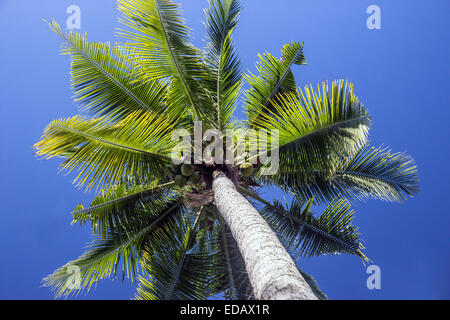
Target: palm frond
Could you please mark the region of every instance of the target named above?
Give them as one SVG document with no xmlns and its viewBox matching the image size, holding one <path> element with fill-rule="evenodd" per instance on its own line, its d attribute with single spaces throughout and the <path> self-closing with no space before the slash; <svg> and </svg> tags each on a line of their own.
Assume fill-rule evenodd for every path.
<svg viewBox="0 0 450 320">
<path fill-rule="evenodd" d="M 297 256 L 312 256 L 333 253 L 346 253 L 359 256 L 362 260 L 367 260 L 366 256 L 360 251 L 364 248 L 361 244 L 357 230 L 352 224 L 354 212 L 351 208 L 347 200 L 341 199 L 337 199 L 330 203 L 321 215 L 317 218 L 312 214 L 311 209 L 314 200 L 312 199 L 306 202 L 294 198 L 289 208 L 285 208 L 280 202 L 275 200 L 273 204 L 271 204 L 255 194 L 244 189 L 240 188 L 246 194 L 265 204 L 265 207 L 260 211 L 279 238 L 282 243 L 293 253 Z"/>
<path fill-rule="evenodd" d="M 338 160 L 349 156 L 357 146 L 366 141 L 371 119 L 364 107 L 355 95 L 352 84 L 344 84 L 343 80 L 333 82 L 330 94 L 327 83 L 322 83 L 317 92 L 307 86 L 304 91 L 299 89 L 297 94 L 287 94 L 278 97 L 277 102 L 272 103 L 276 112 L 269 114 L 262 114 L 260 118 L 254 122 L 256 128 L 260 130 L 267 130 L 278 132 L 278 146 L 269 150 L 278 150 L 280 167 L 290 168 L 294 170 L 306 172 L 318 170 L 328 176 L 335 170 Z M 273 173 L 274 180 L 279 178 L 279 171 Z M 263 165 L 261 172 L 266 169 Z M 304 177 L 308 177 L 307 173 Z"/>
<path fill-rule="evenodd" d="M 186 216 L 183 222 L 172 226 L 165 232 L 158 235 L 162 239 L 157 245 L 153 245 L 145 250 L 142 264 L 147 271 L 148 277 L 139 276 L 139 285 L 136 296 L 137 300 L 191 300 L 204 299 L 212 294 L 211 290 L 214 290 L 214 286 L 210 286 L 210 282 L 215 282 L 211 277 L 211 269 L 214 259 L 210 257 L 215 253 L 210 251 L 208 247 L 202 247 L 198 245 L 197 238 L 199 218 L 199 214 L 193 223 L 192 216 Z"/>
<path fill-rule="evenodd" d="M 79 172 L 75 180 L 79 186 L 86 185 L 86 189 L 90 189 L 95 185 L 99 186 L 119 184 L 124 176 L 133 176 L 145 182 L 153 181 L 157 178 L 166 179 L 168 171 L 167 166 L 172 161 L 169 157 L 173 143 L 170 133 L 170 126 L 163 117 L 159 117 L 148 114 L 138 119 L 132 114 L 125 119 L 120 121 L 116 130 L 111 129 L 111 124 L 108 120 L 103 118 L 88 120 L 78 116 L 66 119 L 55 120 L 48 125 L 40 141 L 34 145 L 38 155 L 48 158 L 64 155 L 68 157 L 61 165 L 62 169 L 71 171 L 77 167 Z"/>
<path fill-rule="evenodd" d="M 132 280 L 136 279 L 139 268 L 139 264 L 144 246 L 164 241 L 163 234 L 179 221 L 184 210 L 181 199 L 173 196 L 169 196 L 159 201 L 159 205 L 153 204 L 152 211 L 148 208 L 135 212 L 133 220 L 116 226 L 116 228 L 108 230 L 107 234 L 102 237 L 96 237 L 82 256 L 58 269 L 52 274 L 43 279 L 44 285 L 53 289 L 57 297 L 80 293 L 90 289 L 99 280 L 117 275 L 117 269 L 122 261 L 122 279 L 126 276 Z M 73 287 L 71 280 L 73 267 L 78 270 L 79 280 L 78 287 Z"/>
<path fill-rule="evenodd" d="M 122 23 L 132 29 L 131 31 L 122 30 L 120 34 L 130 41 L 128 45 L 128 51 L 139 73 L 140 80 L 149 81 L 168 78 L 170 82 L 167 99 L 168 107 L 167 111 L 174 117 L 178 117 L 189 109 L 199 120 L 207 119 L 208 110 L 212 110 L 210 103 L 204 103 L 207 95 L 196 79 L 203 77 L 205 72 L 200 57 L 199 52 L 189 41 L 190 34 L 181 17 L 179 7 L 170 0 L 118 0 L 118 8 L 123 14 Z"/>
<path fill-rule="evenodd" d="M 417 167 L 412 157 L 404 153 L 394 153 L 384 148 L 377 148 L 366 145 L 357 148 L 355 152 L 347 159 L 340 159 L 333 174 L 328 179 L 322 170 L 310 170 L 306 172 L 288 167 L 281 166 L 277 175 L 273 176 L 262 177 L 262 181 L 275 184 L 285 191 L 293 192 L 302 199 L 307 199 L 314 197 L 320 204 L 338 197 L 363 201 L 370 199 L 376 199 L 394 202 L 401 202 L 406 200 L 407 196 L 412 196 L 419 191 Z"/>
<path fill-rule="evenodd" d="M 66 35 L 54 20 L 50 25 L 52 31 L 62 38 L 64 42 L 63 53 L 72 55 L 71 78 L 75 101 L 81 104 L 82 110 L 94 116 L 107 116 L 112 119 L 121 119 L 137 111 L 159 113 L 163 110 L 166 85 L 157 80 L 136 84 L 138 76 L 126 54 L 125 50 L 118 44 L 102 43 L 89 43 L 83 35 L 71 32 Z"/>
<path fill-rule="evenodd" d="M 297 42 L 293 42 L 283 46 L 281 59 L 279 59 L 268 53 L 258 56 L 260 60 L 257 64 L 257 68 L 259 75 L 254 75 L 250 73 L 245 76 L 247 81 L 251 87 L 245 94 L 245 107 L 248 117 L 248 122 L 250 127 L 263 114 L 271 114 L 274 109 L 272 105 L 272 101 L 277 95 L 291 93 L 295 94 L 296 90 L 296 85 L 294 76 L 291 70 L 292 64 L 302 65 L 307 63 L 303 53 L 303 45 Z"/>
<path fill-rule="evenodd" d="M 110 231 L 130 224 L 140 211 L 145 210 L 154 211 L 157 207 L 161 206 L 161 199 L 165 198 L 175 182 L 170 182 L 162 185 L 137 185 L 129 186 L 122 184 L 103 189 L 95 198 L 87 209 L 80 203 L 72 213 L 74 219 L 72 223 L 78 223 L 82 226 L 88 221 L 90 222 L 93 234 L 98 234 L 102 239 Z"/>
<path fill-rule="evenodd" d="M 230 120 L 235 108 L 235 104 L 240 92 L 242 75 L 241 72 L 241 64 L 236 51 L 233 45 L 231 35 L 236 26 L 240 10 L 240 4 L 238 0 L 209 0 L 209 7 L 206 11 L 206 24 L 208 36 L 207 40 L 206 55 L 208 66 L 211 71 L 211 85 L 209 89 L 216 105 L 216 110 L 215 129 L 223 130 Z"/>
</svg>

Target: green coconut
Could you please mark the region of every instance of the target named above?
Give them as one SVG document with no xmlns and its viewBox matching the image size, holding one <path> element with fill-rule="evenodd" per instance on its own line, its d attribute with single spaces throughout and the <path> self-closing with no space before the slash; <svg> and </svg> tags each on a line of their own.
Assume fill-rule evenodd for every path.
<svg viewBox="0 0 450 320">
<path fill-rule="evenodd" d="M 200 180 L 201 177 L 199 173 L 198 172 L 194 172 L 189 178 L 188 181 L 192 184 L 197 184 Z"/>
<path fill-rule="evenodd" d="M 241 172 L 244 177 L 250 177 L 253 173 L 254 170 L 252 165 L 249 163 L 245 163 L 240 166 L 240 168 Z"/>
<path fill-rule="evenodd" d="M 181 167 L 181 174 L 186 177 L 187 177 L 191 176 L 194 172 L 194 168 L 193 165 L 189 164 L 183 164 Z"/>
<path fill-rule="evenodd" d="M 180 187 L 184 187 L 185 186 L 187 182 L 187 178 L 184 176 L 179 174 L 177 175 L 176 175 L 174 180 L 176 185 Z"/>
</svg>

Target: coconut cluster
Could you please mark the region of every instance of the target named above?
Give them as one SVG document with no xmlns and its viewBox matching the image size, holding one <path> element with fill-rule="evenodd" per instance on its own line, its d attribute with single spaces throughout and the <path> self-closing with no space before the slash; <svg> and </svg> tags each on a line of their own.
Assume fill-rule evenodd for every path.
<svg viewBox="0 0 450 320">
<path fill-rule="evenodd" d="M 194 185 L 200 182 L 201 178 L 200 173 L 194 169 L 196 168 L 191 164 L 182 164 L 180 165 L 173 165 L 172 167 L 172 171 L 175 175 L 174 180 L 175 184 L 180 187 L 184 187 L 187 183 L 190 183 Z"/>
<path fill-rule="evenodd" d="M 194 185 L 199 184 L 202 179 L 202 176 L 198 170 L 199 168 L 189 163 L 182 163 L 184 164 L 172 165 L 171 170 L 174 176 L 174 181 L 177 186 L 182 187 L 186 186 L 188 183 Z M 239 165 L 239 169 L 241 176 L 248 178 L 252 176 L 255 171 L 253 165 L 249 163 L 243 163 Z M 208 166 L 204 167 L 208 169 Z M 205 171 L 208 172 L 208 170 Z"/>
</svg>

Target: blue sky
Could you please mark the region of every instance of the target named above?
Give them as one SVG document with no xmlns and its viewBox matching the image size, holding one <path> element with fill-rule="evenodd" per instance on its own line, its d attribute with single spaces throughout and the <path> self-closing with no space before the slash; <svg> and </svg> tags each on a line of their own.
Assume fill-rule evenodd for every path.
<svg viewBox="0 0 450 320">
<path fill-rule="evenodd" d="M 245 68 L 254 71 L 257 53 L 270 52 L 278 56 L 282 45 L 293 40 L 303 41 L 308 65 L 294 68 L 299 86 L 340 78 L 354 82 L 356 92 L 374 119 L 371 134 L 372 143 L 376 146 L 384 144 L 396 151 L 404 151 L 414 156 L 419 168 L 421 192 L 414 198 L 402 204 L 373 201 L 353 204 L 357 214 L 356 221 L 367 249 L 365 253 L 381 268 L 381 290 L 368 290 L 366 286 L 367 272 L 359 259 L 352 256 L 331 256 L 301 259 L 300 266 L 315 277 L 323 291 L 332 299 L 450 299 L 450 293 L 450 214 L 447 202 L 450 192 L 449 140 L 450 136 L 449 117 L 450 66 L 449 21 L 450 2 L 446 0 L 422 1 L 341 0 L 242 0 L 244 7 L 235 37 Z M 54 18 L 64 26 L 67 18 L 66 9 L 71 3 L 81 7 L 81 32 L 87 32 L 89 41 L 114 41 L 118 14 L 114 0 L 42 0 L 38 1 L 0 0 L 0 104 L 3 123 L 0 127 L 2 175 L 0 181 L 1 208 L 0 241 L 2 249 L 0 269 L 0 299 L 49 299 L 53 297 L 48 289 L 40 287 L 40 280 L 62 264 L 79 256 L 90 238 L 89 230 L 70 225 L 72 209 L 80 202 L 87 204 L 93 195 L 74 189 L 71 177 L 57 171 L 58 160 L 37 160 L 31 147 L 39 138 L 43 129 L 52 119 L 74 115 L 77 109 L 71 100 L 68 57 L 59 55 L 60 41 L 42 20 Z M 129 299 L 135 291 L 134 285 L 127 282 L 105 280 L 100 282 L 95 290 L 80 299 Z M 200 46 L 205 33 L 202 23 L 207 0 L 181 0 L 188 24 L 193 28 L 195 44 Z M 369 30 L 366 26 L 366 8 L 373 3 L 381 8 L 381 30 Z M 267 193 L 266 198 L 279 197 L 280 193 Z"/>
</svg>

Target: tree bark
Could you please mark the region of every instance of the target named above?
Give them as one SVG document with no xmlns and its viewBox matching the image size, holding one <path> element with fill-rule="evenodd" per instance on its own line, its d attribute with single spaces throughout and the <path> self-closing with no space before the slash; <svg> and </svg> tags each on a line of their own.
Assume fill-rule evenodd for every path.
<svg viewBox="0 0 450 320">
<path fill-rule="evenodd" d="M 296 265 L 268 224 L 246 198 L 239 193 L 232 181 L 221 172 L 217 170 L 214 174 L 213 188 L 215 204 L 223 218 L 228 225 L 243 257 L 255 297 L 261 300 L 317 300 L 310 287 L 300 273 Z"/>
</svg>

